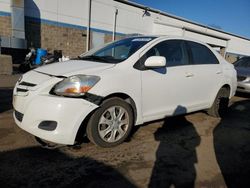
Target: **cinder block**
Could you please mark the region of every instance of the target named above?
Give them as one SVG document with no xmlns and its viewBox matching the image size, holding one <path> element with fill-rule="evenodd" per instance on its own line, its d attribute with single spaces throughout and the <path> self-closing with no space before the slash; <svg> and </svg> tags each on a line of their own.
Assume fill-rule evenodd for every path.
<svg viewBox="0 0 250 188">
<path fill-rule="evenodd" d="M 0 75 L 11 75 L 13 70 L 12 63 L 12 57 L 9 55 L 0 55 Z"/>
<path fill-rule="evenodd" d="M 4 17 L 0 17 L 0 36 L 11 36 L 11 30 L 10 26 L 11 24 L 11 20 L 9 16 L 2 16 Z"/>
<path fill-rule="evenodd" d="M 84 30 L 71 28 L 67 28 L 58 26 L 54 26 L 45 24 L 41 24 L 30 21 L 26 21 L 26 34 L 28 43 L 30 46 L 32 41 L 32 46 L 36 48 L 44 48 L 49 50 L 53 52 L 53 50 L 58 49 L 62 50 L 63 51 L 63 55 L 66 55 L 71 57 L 75 57 L 81 54 L 85 51 L 86 37 L 82 37 L 82 33 L 86 33 L 86 31 Z"/>
</svg>

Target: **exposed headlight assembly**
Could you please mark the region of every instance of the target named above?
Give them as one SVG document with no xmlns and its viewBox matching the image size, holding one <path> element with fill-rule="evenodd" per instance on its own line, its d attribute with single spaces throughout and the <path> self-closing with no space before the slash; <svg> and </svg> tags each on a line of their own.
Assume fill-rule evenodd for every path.
<svg viewBox="0 0 250 188">
<path fill-rule="evenodd" d="M 55 95 L 65 96 L 78 97 L 82 96 L 92 88 L 100 79 L 101 78 L 97 76 L 85 75 L 75 75 L 67 78 L 56 84 L 53 90 L 53 93 L 57 94 Z"/>
</svg>

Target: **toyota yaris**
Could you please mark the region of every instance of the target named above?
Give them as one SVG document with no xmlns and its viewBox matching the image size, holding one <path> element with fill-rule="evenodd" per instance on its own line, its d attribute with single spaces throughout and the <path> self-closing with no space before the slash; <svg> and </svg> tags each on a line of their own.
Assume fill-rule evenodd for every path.
<svg viewBox="0 0 250 188">
<path fill-rule="evenodd" d="M 38 68 L 27 73 L 15 84 L 13 101 L 15 122 L 21 128 L 38 137 L 51 142 L 62 144 L 73 145 L 78 137 L 86 136 L 95 144 L 102 147 L 111 147 L 122 143 L 128 136 L 133 126 L 161 118 L 202 110 L 207 110 L 208 114 L 218 117 L 222 115 L 228 106 L 228 101 L 235 93 L 237 84 L 235 68 L 223 59 L 219 54 L 206 44 L 190 39 L 175 37 L 140 36 L 128 38 L 108 44 L 101 48 L 90 51 L 80 56 L 75 60 L 57 63 Z"/>
</svg>

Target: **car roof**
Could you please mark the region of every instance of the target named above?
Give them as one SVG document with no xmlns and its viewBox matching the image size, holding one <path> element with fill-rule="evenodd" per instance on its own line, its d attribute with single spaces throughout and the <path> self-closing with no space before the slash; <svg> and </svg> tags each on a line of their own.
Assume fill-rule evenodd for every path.
<svg viewBox="0 0 250 188">
<path fill-rule="evenodd" d="M 207 47 L 212 50 L 213 48 L 206 43 L 202 41 L 192 38 L 184 36 L 167 35 L 166 35 L 140 35 L 136 36 L 129 36 L 126 38 L 151 38 L 149 37 L 155 38 L 152 41 L 158 40 L 156 41 L 167 40 L 182 40 L 195 42 L 206 46 Z"/>
<path fill-rule="evenodd" d="M 167 39 L 165 40 L 173 39 L 184 40 L 196 42 L 202 44 L 206 44 L 206 43 L 196 39 L 188 37 L 183 36 L 167 35 L 141 35 L 137 36 L 129 36 L 129 38 L 141 38 L 145 37 L 146 38 L 150 38 L 150 37 L 154 38 L 158 40 L 161 39 L 159 40 L 163 39 L 161 40 Z"/>
</svg>

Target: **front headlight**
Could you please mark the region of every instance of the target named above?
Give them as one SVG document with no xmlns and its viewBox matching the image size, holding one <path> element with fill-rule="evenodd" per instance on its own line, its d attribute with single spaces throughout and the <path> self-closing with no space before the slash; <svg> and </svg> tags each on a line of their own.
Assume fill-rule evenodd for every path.
<svg viewBox="0 0 250 188">
<path fill-rule="evenodd" d="M 101 78 L 97 76 L 83 75 L 74 75 L 76 76 L 71 76 L 67 78 L 56 84 L 53 90 L 53 94 L 54 93 L 57 95 L 63 96 L 67 96 L 78 97 L 83 95 L 91 89 L 100 79 Z"/>
</svg>

